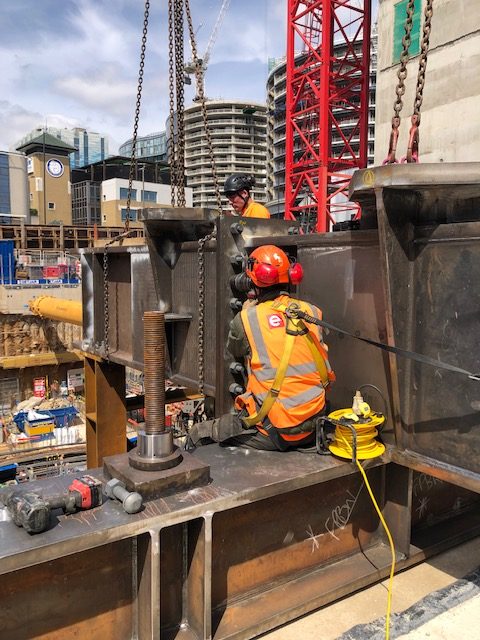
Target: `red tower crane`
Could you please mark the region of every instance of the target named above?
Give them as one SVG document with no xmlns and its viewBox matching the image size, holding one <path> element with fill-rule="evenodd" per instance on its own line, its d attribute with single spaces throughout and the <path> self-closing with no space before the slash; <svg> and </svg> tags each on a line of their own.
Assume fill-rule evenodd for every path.
<svg viewBox="0 0 480 640">
<path fill-rule="evenodd" d="M 286 148 L 285 219 L 299 219 L 308 231 L 326 232 L 336 220 L 357 217 L 359 213 L 357 205 L 348 201 L 348 187 L 353 170 L 367 166 L 371 6 L 369 0 L 288 0 L 287 37 Z M 336 143 L 332 147 L 333 135 Z"/>
</svg>

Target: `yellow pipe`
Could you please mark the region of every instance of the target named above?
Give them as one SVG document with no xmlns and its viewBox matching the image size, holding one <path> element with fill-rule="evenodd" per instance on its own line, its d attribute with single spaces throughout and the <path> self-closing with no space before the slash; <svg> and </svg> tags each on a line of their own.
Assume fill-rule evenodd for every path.
<svg viewBox="0 0 480 640">
<path fill-rule="evenodd" d="M 77 301 L 60 299 L 52 296 L 40 296 L 28 302 L 31 312 L 43 318 L 48 318 L 54 320 L 65 322 L 80 326 L 83 324 L 82 315 L 82 303 Z"/>
</svg>

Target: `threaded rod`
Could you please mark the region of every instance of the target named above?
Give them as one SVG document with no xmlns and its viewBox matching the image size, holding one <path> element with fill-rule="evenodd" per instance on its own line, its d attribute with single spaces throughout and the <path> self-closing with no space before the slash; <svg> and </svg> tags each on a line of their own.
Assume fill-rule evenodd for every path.
<svg viewBox="0 0 480 640">
<path fill-rule="evenodd" d="M 145 401 L 145 433 L 151 435 L 165 433 L 165 318 L 164 313 L 157 311 L 144 312 L 143 318 L 144 322 L 144 379 Z"/>
</svg>

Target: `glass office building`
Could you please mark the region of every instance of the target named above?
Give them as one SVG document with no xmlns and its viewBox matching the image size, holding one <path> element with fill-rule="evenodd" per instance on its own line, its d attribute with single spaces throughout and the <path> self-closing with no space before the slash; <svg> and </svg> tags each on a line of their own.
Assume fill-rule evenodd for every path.
<svg viewBox="0 0 480 640">
<path fill-rule="evenodd" d="M 137 137 L 136 145 L 135 156 L 138 159 L 146 160 L 154 162 L 167 160 L 167 146 L 166 131 L 150 133 L 149 135 Z M 119 155 L 125 157 L 131 157 L 132 151 L 132 138 L 124 143 L 119 148 Z"/>
<path fill-rule="evenodd" d="M 77 127 L 70 129 L 64 128 L 46 127 L 45 132 L 74 147 L 75 151 L 70 154 L 70 168 L 79 168 L 105 159 L 109 157 L 108 142 L 108 138 L 101 134 L 89 131 L 83 128 Z M 16 145 L 17 149 L 33 139 L 38 137 L 43 130 L 41 127 L 33 130 L 25 136 Z"/>
</svg>

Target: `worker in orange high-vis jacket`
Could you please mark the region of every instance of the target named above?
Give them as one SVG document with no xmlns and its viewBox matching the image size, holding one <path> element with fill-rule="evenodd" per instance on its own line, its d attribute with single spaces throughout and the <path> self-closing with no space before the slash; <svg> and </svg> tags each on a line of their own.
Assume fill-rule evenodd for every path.
<svg viewBox="0 0 480 640">
<path fill-rule="evenodd" d="M 255 184 L 255 180 L 253 176 L 244 174 L 233 174 L 225 180 L 224 187 L 224 193 L 232 207 L 236 215 L 244 217 L 270 219 L 270 213 L 265 206 L 253 200 L 250 193 Z"/>
<path fill-rule="evenodd" d="M 300 283 L 304 272 L 300 264 L 290 260 L 283 250 L 273 245 L 257 247 L 251 254 L 245 266 L 244 290 L 252 288 L 255 293 L 255 300 L 246 300 L 242 310 L 231 322 L 227 345 L 228 350 L 234 358 L 245 361 L 247 373 L 246 391 L 235 398 L 236 414 L 223 416 L 212 422 L 213 429 L 207 434 L 207 425 L 195 428 L 194 440 L 198 441 L 205 435 L 224 444 L 259 449 L 284 451 L 294 448 L 314 445 L 316 422 L 325 410 L 325 391 L 335 377 L 328 360 L 327 348 L 323 341 L 321 328 L 315 324 L 309 324 L 298 317 L 295 311 L 300 310 L 319 320 L 323 317 L 319 308 L 290 296 L 290 287 Z"/>
</svg>

